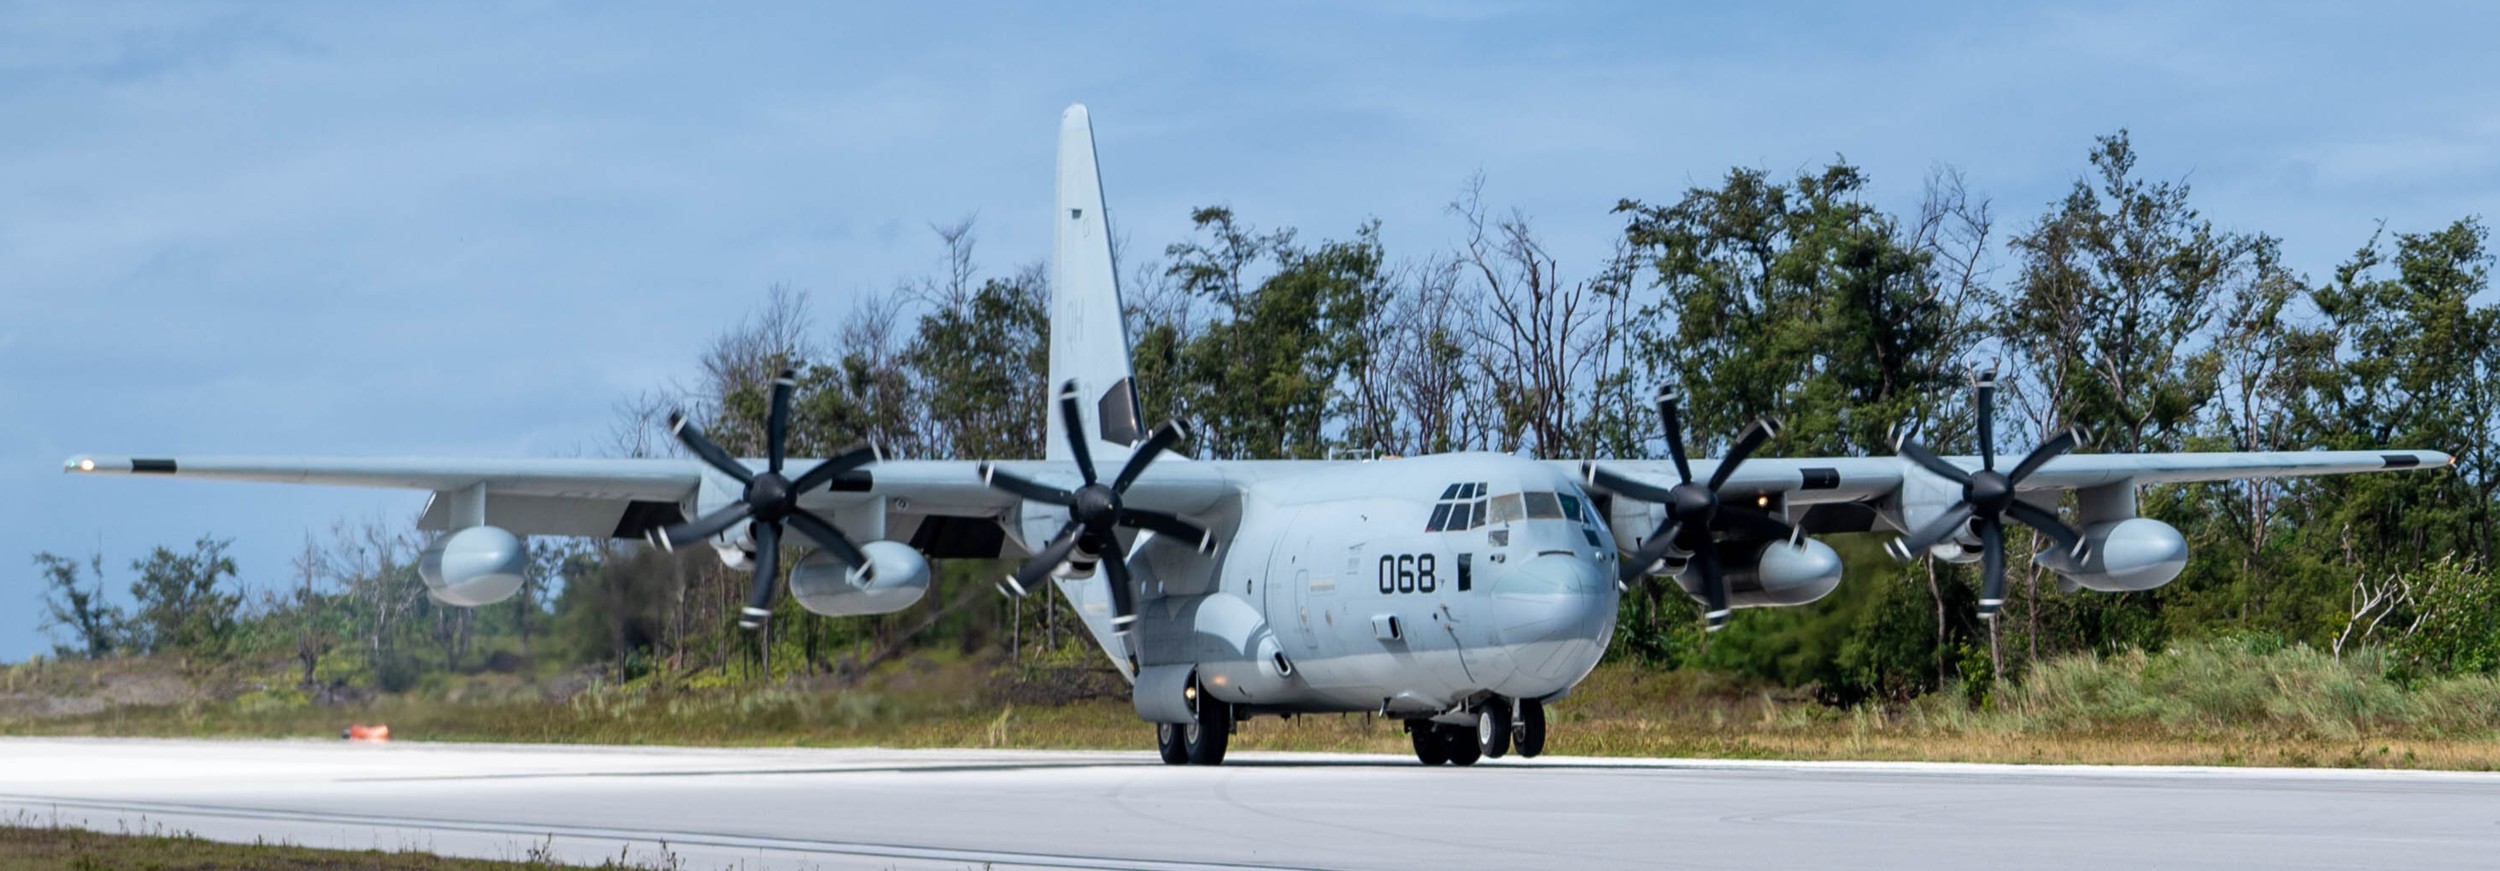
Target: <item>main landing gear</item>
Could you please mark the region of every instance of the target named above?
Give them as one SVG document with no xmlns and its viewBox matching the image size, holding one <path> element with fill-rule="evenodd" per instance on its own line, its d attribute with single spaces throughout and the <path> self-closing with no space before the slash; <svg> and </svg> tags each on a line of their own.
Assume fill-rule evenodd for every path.
<svg viewBox="0 0 2500 871">
<path fill-rule="evenodd" d="M 1157 723 L 1158 751 L 1163 762 L 1170 765 L 1194 764 L 1201 765 L 1219 765 L 1223 762 L 1234 720 L 1234 713 L 1229 703 L 1198 693 L 1192 701 L 1197 722 L 1185 724 Z"/>
<path fill-rule="evenodd" d="M 1523 759 L 1542 755 L 1546 739 L 1546 723 L 1542 704 L 1537 701 L 1494 698 L 1480 706 L 1474 727 L 1435 722 L 1428 719 L 1409 719 L 1406 724 L 1414 751 L 1419 761 L 1428 766 L 1447 764 L 1463 766 L 1472 765 L 1484 758 L 1499 758 L 1515 750 Z"/>
</svg>

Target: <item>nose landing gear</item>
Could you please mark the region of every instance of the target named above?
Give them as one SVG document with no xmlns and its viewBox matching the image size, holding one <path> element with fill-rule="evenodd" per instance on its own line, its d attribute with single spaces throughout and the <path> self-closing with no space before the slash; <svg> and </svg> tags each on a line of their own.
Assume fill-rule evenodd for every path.
<svg viewBox="0 0 2500 871">
<path fill-rule="evenodd" d="M 1496 697 L 1484 703 L 1479 714 L 1476 737 L 1482 755 L 1486 758 L 1500 758 L 1511 751 L 1514 731 L 1511 700 Z"/>
<path fill-rule="evenodd" d="M 1520 756 L 1524 758 L 1533 758 L 1544 753 L 1547 732 L 1545 713 L 1541 702 L 1533 699 L 1519 700 L 1516 721 L 1512 729 L 1512 743 Z"/>
<path fill-rule="evenodd" d="M 1417 759 L 1427 766 L 1446 764 L 1471 765 L 1485 758 L 1500 758 L 1514 751 L 1526 759 L 1543 754 L 1546 736 L 1546 724 L 1542 703 L 1536 700 L 1494 697 L 1479 705 L 1474 726 L 1440 723 L 1427 719 L 1412 719 L 1405 722 Z"/>
</svg>

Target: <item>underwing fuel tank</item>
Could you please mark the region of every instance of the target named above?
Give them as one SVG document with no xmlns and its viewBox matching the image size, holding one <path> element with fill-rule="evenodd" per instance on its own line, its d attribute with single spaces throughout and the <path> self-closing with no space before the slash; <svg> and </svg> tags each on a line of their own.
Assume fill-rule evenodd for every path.
<svg viewBox="0 0 2500 871">
<path fill-rule="evenodd" d="M 1729 605 L 1736 608 L 1797 606 L 1817 601 L 1832 592 L 1840 584 L 1844 568 L 1840 557 L 1832 548 L 1810 537 L 1797 546 L 1784 541 L 1754 546 L 1751 554 L 1721 552 L 1728 561 L 1725 572 L 1729 583 Z M 1677 576 L 1678 584 L 1698 602 L 1706 601 L 1698 571 L 1688 569 Z"/>
<path fill-rule="evenodd" d="M 2124 592 L 2150 590 L 2167 584 L 2184 570 L 2190 551 L 2182 534 L 2166 523 L 2146 518 L 2134 518 L 2088 526 L 2083 531 L 2090 550 L 2080 564 L 2056 547 L 2035 557 L 2036 564 L 2051 569 L 2076 586 L 2102 592 Z"/>
<path fill-rule="evenodd" d="M 929 566 L 924 557 L 908 545 L 891 541 L 872 541 L 859 546 L 870 563 L 870 570 L 861 573 L 824 550 L 812 551 L 791 569 L 789 584 L 793 598 L 806 610 L 824 616 L 847 616 L 895 613 L 920 601 L 926 594 L 930 580 Z"/>
<path fill-rule="evenodd" d="M 496 604 L 513 596 L 522 585 L 528 566 L 528 552 L 521 538 L 506 530 L 490 526 L 475 526 L 451 532 L 431 544 L 420 554 L 419 573 L 432 599 L 462 608 Z"/>
</svg>

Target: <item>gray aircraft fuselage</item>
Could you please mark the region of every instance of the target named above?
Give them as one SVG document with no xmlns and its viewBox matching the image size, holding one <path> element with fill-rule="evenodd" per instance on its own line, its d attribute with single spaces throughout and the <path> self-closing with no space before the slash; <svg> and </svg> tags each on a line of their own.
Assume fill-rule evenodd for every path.
<svg viewBox="0 0 2500 871">
<path fill-rule="evenodd" d="M 1204 691 L 1253 712 L 1373 711 L 1412 717 L 1451 713 L 1488 695 L 1525 699 L 1554 698 L 1578 682 L 1596 665 L 1611 638 L 1619 597 L 1614 575 L 1615 543 L 1606 523 L 1577 482 L 1546 464 L 1501 454 L 1469 453 L 1383 461 L 1258 482 L 1243 491 L 1238 532 L 1211 566 L 1155 565 L 1171 578 L 1204 572 L 1203 592 L 1148 597 L 1135 638 L 1139 667 L 1192 667 Z"/>
</svg>

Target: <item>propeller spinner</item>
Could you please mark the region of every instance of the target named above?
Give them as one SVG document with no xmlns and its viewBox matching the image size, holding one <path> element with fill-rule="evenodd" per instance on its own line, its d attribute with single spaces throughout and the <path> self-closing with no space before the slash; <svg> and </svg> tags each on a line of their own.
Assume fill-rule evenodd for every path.
<svg viewBox="0 0 2500 871">
<path fill-rule="evenodd" d="M 1706 483 L 1694 481 L 1681 433 L 1680 394 L 1672 385 L 1661 385 L 1655 400 L 1680 483 L 1663 488 L 1614 473 L 1590 462 L 1582 468 L 1590 484 L 1617 495 L 1666 507 L 1666 515 L 1656 529 L 1619 568 L 1619 579 L 1626 583 L 1656 572 L 1671 553 L 1690 554 L 1703 579 L 1707 627 L 1712 632 L 1723 627 L 1730 614 L 1728 583 L 1713 544 L 1713 533 L 1725 532 L 1751 539 L 1793 539 L 1797 533 L 1789 523 L 1751 506 L 1723 504 L 1720 491 L 1734 473 L 1765 442 L 1779 433 L 1776 420 L 1766 417 L 1747 425 Z"/>
<path fill-rule="evenodd" d="M 1064 427 L 1083 485 L 1072 491 L 1012 474 L 985 462 L 980 468 L 986 485 L 1030 500 L 1066 507 L 1071 518 L 1047 545 L 999 584 L 1001 592 L 1023 598 L 1077 554 L 1095 555 L 1108 576 L 1116 631 L 1127 632 L 1135 622 L 1133 582 L 1115 531 L 1119 528 L 1141 529 L 1193 543 L 1203 552 L 1212 552 L 1216 544 L 1212 532 L 1175 514 L 1125 506 L 1122 498 L 1138 478 L 1166 449 L 1189 434 L 1178 422 L 1166 422 L 1137 447 L 1115 477 L 1107 483 L 1099 479 L 1090 451 L 1090 440 L 1084 430 L 1074 381 L 1064 384 L 1058 398 Z"/>
<path fill-rule="evenodd" d="M 1983 369 L 1972 376 L 1977 408 L 1977 427 L 1982 469 L 1971 472 L 1942 459 L 1903 433 L 1896 443 L 1896 452 L 1932 473 L 1961 485 L 1962 497 L 1939 516 L 1914 531 L 1887 544 L 1888 552 L 1905 562 L 1955 534 L 1969 523 L 1981 540 L 1983 583 L 1977 610 L 1981 619 L 1992 619 L 2005 600 L 2004 520 L 2010 519 L 2047 535 L 2080 562 L 2087 554 L 2088 542 L 2053 512 L 2016 498 L 2019 485 L 2050 460 L 2089 442 L 2081 429 L 2069 428 L 2032 450 L 2009 472 L 1998 472 L 1993 440 L 1993 396 L 1996 389 L 1996 372 Z"/>
<path fill-rule="evenodd" d="M 866 442 L 819 463 L 794 479 L 784 475 L 791 398 L 796 386 L 795 371 L 782 370 L 772 386 L 767 424 L 767 471 L 757 474 L 709 439 L 682 412 L 672 412 L 669 422 L 672 433 L 689 451 L 713 468 L 745 485 L 740 500 L 694 520 L 665 527 L 652 534 L 652 541 L 665 549 L 715 536 L 742 521 L 747 522 L 756 547 L 751 594 L 741 613 L 740 627 L 754 629 L 767 619 L 778 570 L 779 548 L 785 525 L 848 564 L 861 580 L 867 580 L 874 568 L 859 548 L 830 522 L 798 505 L 798 496 L 831 483 L 836 477 L 883 459 L 875 444 Z"/>
</svg>

